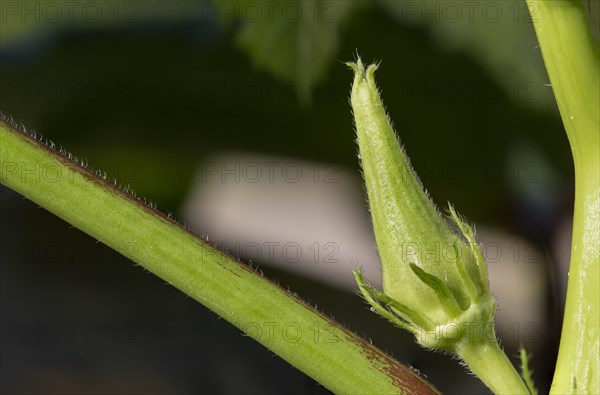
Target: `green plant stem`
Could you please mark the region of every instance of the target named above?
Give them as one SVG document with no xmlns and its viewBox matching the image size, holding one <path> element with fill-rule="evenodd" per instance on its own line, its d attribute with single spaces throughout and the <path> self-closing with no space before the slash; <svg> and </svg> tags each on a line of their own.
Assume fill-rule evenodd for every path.
<svg viewBox="0 0 600 395">
<path fill-rule="evenodd" d="M 593 37 L 581 1 L 546 1 L 528 0 L 536 32 L 553 89 L 573 153 L 575 172 L 575 204 L 571 256 L 565 312 L 558 359 L 551 391 L 558 394 L 577 393 L 600 394 L 600 316 L 599 312 L 600 262 L 600 54 L 598 44 Z"/>
<path fill-rule="evenodd" d="M 0 120 L 0 182 L 48 210 L 147 269 L 201 303 L 231 323 L 299 369 L 336 393 L 382 393 L 434 394 L 439 392 L 411 370 L 397 362 L 369 343 L 350 332 L 285 290 L 269 281 L 253 270 L 221 252 L 157 211 L 83 167 L 15 128 L 7 122 Z"/>
<path fill-rule="evenodd" d="M 479 343 L 468 342 L 460 343 L 457 347 L 456 353 L 460 355 L 461 359 L 466 363 L 471 371 L 479 378 L 496 394 L 530 394 L 516 369 L 495 340 L 494 341 Z"/>
</svg>

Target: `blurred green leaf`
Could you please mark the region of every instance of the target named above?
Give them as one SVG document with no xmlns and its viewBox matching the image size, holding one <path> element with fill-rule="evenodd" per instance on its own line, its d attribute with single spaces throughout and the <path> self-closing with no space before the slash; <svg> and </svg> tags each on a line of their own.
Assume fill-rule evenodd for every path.
<svg viewBox="0 0 600 395">
<path fill-rule="evenodd" d="M 40 36 L 52 34 L 71 29 L 91 29 L 121 27 L 129 27 L 147 23 L 179 21 L 192 16 L 199 16 L 202 9 L 199 1 L 180 0 L 170 1 L 147 1 L 143 0 L 123 1 L 97 1 L 93 0 L 71 1 L 38 1 L 22 0 L 20 1 L 3 1 L 0 5 L 0 44 L 4 47 L 14 45 L 24 41 L 33 40 Z"/>
<path fill-rule="evenodd" d="M 322 80 L 335 58 L 339 44 L 340 31 L 353 12 L 367 4 L 367 1 L 324 1 L 320 0 L 308 1 L 299 0 L 285 1 L 280 0 L 243 3 L 220 0 L 215 2 L 219 17 L 225 23 L 237 22 L 241 23 L 236 35 L 236 43 L 252 60 L 256 67 L 272 73 L 275 77 L 288 83 L 297 84 L 300 102 L 306 104 L 312 101 L 312 89 L 315 84 Z"/>
</svg>

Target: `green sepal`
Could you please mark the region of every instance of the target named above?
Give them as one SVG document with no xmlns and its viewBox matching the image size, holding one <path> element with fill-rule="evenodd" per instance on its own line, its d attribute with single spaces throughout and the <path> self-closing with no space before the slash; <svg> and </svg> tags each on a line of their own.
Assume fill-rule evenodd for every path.
<svg viewBox="0 0 600 395">
<path fill-rule="evenodd" d="M 453 294 L 442 280 L 435 276 L 428 273 L 413 263 L 410 263 L 410 267 L 414 274 L 424 283 L 434 291 L 440 303 L 445 306 L 446 311 L 450 313 L 452 317 L 459 315 L 461 310 Z"/>
<path fill-rule="evenodd" d="M 365 281 L 361 269 L 357 268 L 353 272 L 355 279 L 364 298 L 373 307 L 371 308 L 392 323 L 403 329 L 407 330 L 415 335 L 419 333 L 421 324 L 430 327 L 434 326 L 428 320 L 413 310 L 397 301 L 382 293 Z M 394 311 L 390 311 L 390 307 L 394 309 Z"/>
<path fill-rule="evenodd" d="M 479 275 L 478 282 L 475 284 L 480 288 L 479 295 L 489 292 L 488 273 L 486 263 L 482 255 L 475 237 L 474 228 L 466 222 L 462 218 L 456 211 L 453 206 L 449 203 L 449 211 L 451 215 L 451 218 L 457 226 L 468 243 L 474 256 Z"/>
<path fill-rule="evenodd" d="M 531 395 L 537 395 L 538 393 L 533 380 L 532 375 L 533 371 L 529 368 L 529 361 L 531 357 L 522 345 L 519 350 L 519 354 L 521 362 L 521 375 Z"/>
<path fill-rule="evenodd" d="M 463 259 L 461 258 L 459 249 L 457 243 L 452 246 L 455 252 L 456 260 L 456 266 L 461 278 L 470 298 L 470 304 L 476 302 L 479 296 L 479 292 L 476 287 L 472 279 L 466 270 L 465 264 Z"/>
</svg>

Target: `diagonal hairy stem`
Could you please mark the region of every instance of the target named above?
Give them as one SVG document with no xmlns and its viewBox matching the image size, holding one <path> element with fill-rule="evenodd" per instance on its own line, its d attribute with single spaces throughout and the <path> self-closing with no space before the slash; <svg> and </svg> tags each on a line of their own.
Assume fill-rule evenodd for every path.
<svg viewBox="0 0 600 395">
<path fill-rule="evenodd" d="M 41 206 L 137 263 L 204 305 L 243 331 L 297 368 L 336 393 L 437 394 L 437 390 L 412 370 L 396 361 L 372 345 L 242 263 L 220 251 L 210 244 L 126 191 L 122 190 L 68 156 L 28 134 L 3 117 L 0 117 L 0 182 Z"/>
</svg>

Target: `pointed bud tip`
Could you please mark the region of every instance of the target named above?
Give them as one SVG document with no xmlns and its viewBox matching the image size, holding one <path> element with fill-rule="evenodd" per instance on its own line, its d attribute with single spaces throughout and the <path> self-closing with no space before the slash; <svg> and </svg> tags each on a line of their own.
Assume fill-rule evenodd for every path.
<svg viewBox="0 0 600 395">
<path fill-rule="evenodd" d="M 346 62 L 345 64 L 351 69 L 355 72 L 355 76 L 360 79 L 365 79 L 373 81 L 374 72 L 378 69 L 379 65 L 374 63 L 367 66 L 366 69 L 360 57 L 357 58 L 356 62 Z"/>
<path fill-rule="evenodd" d="M 364 66 L 360 58 L 361 57 L 358 57 L 356 62 L 346 62 L 345 64 L 357 74 L 360 75 L 360 74 L 364 74 Z"/>
</svg>

